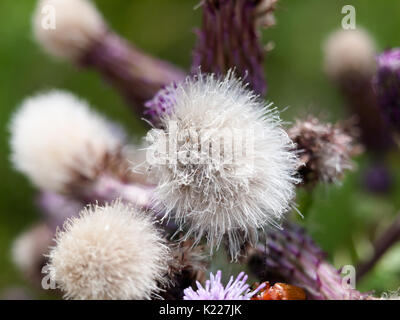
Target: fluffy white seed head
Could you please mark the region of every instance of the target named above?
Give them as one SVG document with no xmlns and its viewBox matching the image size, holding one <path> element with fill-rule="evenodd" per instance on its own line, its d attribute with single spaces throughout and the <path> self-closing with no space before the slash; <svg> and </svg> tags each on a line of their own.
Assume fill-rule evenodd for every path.
<svg viewBox="0 0 400 320">
<path fill-rule="evenodd" d="M 34 36 L 46 52 L 59 58 L 76 60 L 80 58 L 90 47 L 95 41 L 101 38 L 106 28 L 105 23 L 102 17 L 90 0 L 39 0 L 37 6 L 33 19 Z"/>
<path fill-rule="evenodd" d="M 217 79 L 212 75 L 200 75 L 181 84 L 176 91 L 176 103 L 171 114 L 166 114 L 161 121 L 163 130 L 154 129 L 150 131 L 147 137 L 149 144 L 148 150 L 150 169 L 158 181 L 155 196 L 155 202 L 166 210 L 167 214 L 173 214 L 180 225 L 187 227 L 187 237 L 195 234 L 197 241 L 206 234 L 211 247 L 218 246 L 225 235 L 229 240 L 232 257 L 237 257 L 240 245 L 246 240 L 253 242 L 257 239 L 257 229 L 272 225 L 277 225 L 283 216 L 290 208 L 295 192 L 297 157 L 292 151 L 294 145 L 282 127 L 278 112 L 269 105 L 265 105 L 255 94 L 245 88 L 242 82 L 229 73 L 224 79 Z M 168 140 L 167 147 L 164 140 Z"/>
<path fill-rule="evenodd" d="M 329 36 L 324 45 L 325 62 L 324 60 L 326 74 L 335 79 L 341 79 L 350 75 L 359 75 L 369 77 L 373 75 L 376 69 L 376 58 L 375 60 L 376 50 L 375 43 L 369 34 L 364 29 L 358 29 L 356 30 L 340 30 L 335 32 Z"/>
<path fill-rule="evenodd" d="M 158 290 L 158 286 L 164 282 L 164 277 L 167 273 L 169 250 L 148 214 L 120 202 L 102 207 L 96 206 L 88 208 L 82 211 L 79 218 L 69 219 L 64 226 L 64 231 L 58 233 L 56 237 L 56 246 L 51 249 L 49 256 L 49 266 L 50 278 L 55 281 L 68 299 L 150 299 Z"/>
<path fill-rule="evenodd" d="M 11 139 L 12 161 L 16 169 L 28 176 L 35 185 L 42 189 L 60 192 L 64 192 L 77 181 L 85 181 L 93 179 L 103 168 L 105 161 L 120 151 L 123 140 L 123 135 L 120 129 L 107 121 L 101 116 L 90 110 L 87 103 L 66 92 L 58 91 L 53 91 L 48 93 L 39 95 L 26 99 L 13 117 L 10 125 Z"/>
</svg>

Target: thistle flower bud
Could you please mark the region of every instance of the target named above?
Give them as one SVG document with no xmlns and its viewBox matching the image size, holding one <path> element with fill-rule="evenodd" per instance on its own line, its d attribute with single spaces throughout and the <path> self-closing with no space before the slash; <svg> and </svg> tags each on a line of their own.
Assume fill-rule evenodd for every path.
<svg viewBox="0 0 400 320">
<path fill-rule="evenodd" d="M 351 113 L 357 116 L 360 130 L 360 137 L 363 144 L 375 154 L 385 152 L 394 145 L 390 134 L 387 129 L 383 118 L 379 110 L 377 98 L 372 85 L 372 78 L 376 70 L 376 61 L 375 57 L 376 51 L 374 41 L 366 31 L 361 29 L 355 30 L 341 30 L 334 33 L 329 37 L 324 46 L 325 60 L 325 71 L 336 83 L 345 96 Z"/>
<path fill-rule="evenodd" d="M 250 269 L 259 277 L 261 281 L 281 281 L 298 286 L 306 291 L 307 298 L 313 300 L 357 300 L 370 298 L 368 294 L 364 294 L 348 286 L 342 278 L 339 271 L 332 266 L 325 258 L 325 254 L 323 252 L 306 233 L 305 230 L 293 224 L 287 224 L 283 231 L 272 231 L 266 245 L 260 245 L 249 250 L 248 261 Z"/>
<path fill-rule="evenodd" d="M 97 70 L 112 84 L 118 89 L 137 112 L 142 116 L 142 106 L 144 102 L 150 99 L 164 86 L 174 81 L 181 81 L 184 77 L 184 73 L 177 68 L 163 61 L 154 58 L 142 52 L 129 44 L 119 36 L 111 31 L 96 8 L 90 0 L 39 0 L 33 20 L 34 33 L 37 40 L 47 53 L 60 58 L 67 59 L 79 66 L 93 68 Z M 56 15 L 54 28 L 46 25 L 46 8 L 53 8 Z"/>
<path fill-rule="evenodd" d="M 269 105 L 265 105 L 253 92 L 247 90 L 230 72 L 224 79 L 217 79 L 212 75 L 200 75 L 178 86 L 176 93 L 176 103 L 171 114 L 166 114 L 161 120 L 163 130 L 155 128 L 148 133 L 148 159 L 151 174 L 156 178 L 158 185 L 155 191 L 155 203 L 166 210 L 166 215 L 173 215 L 181 227 L 187 227 L 186 239 L 194 233 L 197 243 L 205 234 L 211 247 L 218 247 L 224 236 L 228 238 L 231 256 L 237 257 L 241 244 L 247 240 L 254 244 L 257 238 L 257 229 L 272 225 L 278 226 L 280 220 L 290 207 L 295 193 L 295 183 L 299 182 L 295 175 L 299 161 L 293 151 L 293 143 L 281 126 L 278 112 Z"/>
<path fill-rule="evenodd" d="M 310 116 L 304 121 L 297 120 L 293 127 L 288 130 L 289 137 L 296 143 L 300 158 L 304 165 L 298 169 L 305 184 L 313 184 L 318 181 L 327 182 L 338 182 L 342 177 L 345 171 L 354 169 L 351 160 L 351 156 L 354 150 L 353 138 L 349 135 L 338 125 L 326 124 L 322 123 L 316 118 Z"/>
<path fill-rule="evenodd" d="M 168 115 L 172 113 L 174 105 L 176 104 L 175 94 L 178 87 L 177 83 L 172 83 L 174 84 L 169 85 L 162 89 L 150 100 L 145 103 L 146 111 L 143 113 L 149 116 L 153 124 L 157 127 L 160 125 L 160 119 L 166 114 Z"/>
<path fill-rule="evenodd" d="M 221 271 L 218 271 L 215 276 L 211 272 L 210 276 L 210 280 L 207 280 L 204 288 L 198 281 L 197 284 L 198 289 L 196 291 L 191 288 L 187 288 L 184 292 L 185 294 L 183 298 L 185 300 L 249 300 L 259 291 L 265 286 L 265 283 L 261 284 L 258 288 L 253 291 L 250 290 L 250 286 L 246 283 L 248 276 L 243 272 L 240 273 L 234 281 L 234 276 L 231 276 L 230 280 L 225 287 L 221 282 L 222 275 Z"/>
<path fill-rule="evenodd" d="M 79 218 L 71 218 L 65 223 L 63 231 L 58 233 L 56 237 L 56 246 L 51 249 L 49 256 L 49 269 L 51 279 L 55 281 L 68 299 L 150 299 L 159 289 L 157 284 L 165 282 L 164 276 L 167 272 L 169 250 L 150 217 L 142 212 L 132 207 L 125 205 L 120 202 L 116 202 L 103 207 L 95 206 L 83 210 Z"/>
<path fill-rule="evenodd" d="M 223 75 L 228 72 L 231 68 L 235 68 L 240 76 L 246 80 L 254 91 L 260 94 L 265 94 L 266 90 L 266 86 L 262 64 L 264 60 L 265 50 L 260 43 L 259 27 L 269 27 L 275 24 L 274 13 L 277 0 L 235 0 L 231 1 L 221 0 L 207 0 L 202 2 L 203 8 L 203 24 L 201 30 L 197 30 L 198 40 L 194 53 L 192 69 L 194 73 L 198 72 L 199 66 L 203 72 L 212 73 Z"/>
<path fill-rule="evenodd" d="M 124 140 L 121 130 L 108 122 L 102 117 L 89 109 L 88 105 L 71 94 L 60 91 L 54 91 L 46 94 L 41 94 L 25 100 L 12 119 L 10 127 L 11 133 L 11 139 L 12 161 L 16 169 L 27 175 L 36 186 L 45 190 L 60 192 L 66 192 L 75 186 L 88 181 L 93 181 L 114 157 L 118 156 Z"/>
<path fill-rule="evenodd" d="M 395 49 L 387 50 L 378 56 L 378 71 L 374 81 L 375 87 L 377 94 L 380 108 L 386 120 L 393 126 L 395 130 L 400 131 L 400 47 Z"/>
</svg>

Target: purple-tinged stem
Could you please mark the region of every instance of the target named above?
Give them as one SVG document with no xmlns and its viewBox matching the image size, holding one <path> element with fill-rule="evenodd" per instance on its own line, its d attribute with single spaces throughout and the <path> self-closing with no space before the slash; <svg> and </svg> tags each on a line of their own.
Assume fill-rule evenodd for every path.
<svg viewBox="0 0 400 320">
<path fill-rule="evenodd" d="M 155 211 L 152 200 L 154 190 L 153 186 L 130 183 L 123 182 L 117 178 L 109 175 L 101 175 L 93 182 L 76 188 L 74 192 L 68 195 L 62 195 L 51 192 L 42 192 L 38 197 L 37 202 L 43 213 L 49 225 L 55 231 L 56 227 L 61 227 L 66 219 L 79 214 L 83 207 L 88 204 L 97 204 L 101 205 L 106 203 L 110 203 L 118 199 L 122 201 L 152 212 L 159 220 L 164 217 L 164 212 Z M 174 232 L 177 226 L 171 221 L 164 220 L 162 225 L 169 231 Z"/>
<path fill-rule="evenodd" d="M 146 209 L 151 206 L 151 200 L 153 193 L 154 187 L 150 186 L 133 183 L 126 183 L 113 176 L 104 174 L 99 176 L 93 183 L 79 190 L 76 196 L 81 198 L 85 202 L 92 203 L 97 200 L 100 203 L 111 202 L 119 198 L 123 201 L 127 202 Z"/>
<path fill-rule="evenodd" d="M 350 110 L 358 117 L 358 125 L 360 129 L 360 138 L 364 145 L 371 151 L 381 153 L 386 151 L 393 146 L 393 141 L 392 136 L 386 125 L 383 117 L 378 107 L 378 100 L 373 88 L 372 82 L 370 78 L 366 78 L 362 76 L 354 75 L 355 76 L 344 80 L 340 84 L 343 93 L 347 99 Z"/>
<path fill-rule="evenodd" d="M 37 196 L 36 202 L 41 211 L 47 224 L 54 234 L 57 228 L 62 226 L 65 220 L 73 216 L 77 216 L 84 206 L 83 203 L 69 197 L 55 193 L 51 192 L 43 192 Z"/>
<path fill-rule="evenodd" d="M 100 72 L 106 80 L 121 92 L 128 102 L 139 115 L 143 117 L 144 111 L 144 103 L 151 98 L 162 88 L 173 82 L 181 82 L 185 77 L 185 73 L 178 68 L 168 63 L 150 56 L 137 48 L 129 44 L 118 35 L 108 30 L 99 41 L 95 42 L 78 63 L 82 67 L 92 68 Z"/>
<path fill-rule="evenodd" d="M 359 120 L 359 126 L 361 130 L 361 140 L 368 149 L 381 152 L 390 149 L 393 145 L 393 140 L 391 135 L 378 108 L 378 102 L 371 83 L 370 79 L 365 79 L 359 78 L 359 79 L 349 82 L 342 83 L 342 89 L 348 101 L 350 108 L 357 116 Z"/>
</svg>

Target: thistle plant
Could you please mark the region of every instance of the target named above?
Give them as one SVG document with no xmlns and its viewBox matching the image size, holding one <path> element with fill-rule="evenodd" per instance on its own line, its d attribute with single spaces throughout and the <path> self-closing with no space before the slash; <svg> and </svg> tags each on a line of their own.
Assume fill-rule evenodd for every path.
<svg viewBox="0 0 400 320">
<path fill-rule="evenodd" d="M 391 134 L 383 123 L 385 115 L 397 129 L 399 58 L 397 50 L 385 52 L 375 61 L 375 46 L 366 31 L 340 32 L 331 36 L 325 46 L 325 70 L 345 95 L 353 113 L 357 114 L 361 137 L 353 133 L 359 131 L 344 120 L 335 124 L 325 123 L 311 114 L 290 124 L 281 119 L 282 108 L 264 99 L 267 88 L 263 66 L 266 49 L 262 41 L 261 28 L 275 25 L 274 11 L 278 8 L 276 0 L 203 0 L 199 7 L 202 11 L 202 26 L 198 29 L 191 70 L 183 71 L 138 49 L 113 31 L 90 0 L 40 0 L 34 13 L 33 28 L 36 41 L 50 55 L 99 72 L 151 126 L 139 147 L 133 144 L 122 127 L 96 112 L 87 102 L 66 91 L 52 90 L 33 95 L 21 103 L 10 120 L 10 159 L 14 169 L 25 175 L 37 190 L 36 205 L 42 213 L 42 222 L 17 238 L 12 249 L 14 263 L 33 283 L 40 284 L 43 265 L 65 299 L 275 300 L 280 299 L 374 299 L 371 295 L 346 286 L 339 272 L 307 233 L 296 224 L 294 216 L 310 219 L 297 194 L 297 187 L 304 185 L 311 196 L 317 185 L 340 187 L 348 172 L 357 170 L 353 157 L 360 152 L 360 141 L 369 149 L 384 154 L 391 143 Z M 206 280 L 207 271 L 223 269 L 216 262 L 226 248 L 226 265 L 245 261 L 257 282 L 251 284 L 244 270 L 224 284 L 221 270 Z M 360 265 L 363 274 L 368 272 L 384 252 L 400 238 L 396 220 L 375 258 Z M 57 30 L 46 30 L 40 22 L 41 9 L 48 4 L 57 10 Z"/>
</svg>

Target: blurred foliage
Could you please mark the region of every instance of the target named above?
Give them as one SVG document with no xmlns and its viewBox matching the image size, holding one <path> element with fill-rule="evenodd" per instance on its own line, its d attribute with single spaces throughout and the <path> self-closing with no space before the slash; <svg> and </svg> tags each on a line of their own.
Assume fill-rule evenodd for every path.
<svg viewBox="0 0 400 320">
<path fill-rule="evenodd" d="M 133 117 L 120 96 L 103 82 L 96 72 L 77 69 L 69 64 L 55 61 L 46 56 L 34 42 L 30 29 L 31 17 L 36 1 L 28 0 L 1 0 L 0 5 L 0 133 L 0 289 L 23 283 L 23 279 L 10 261 L 10 246 L 13 239 L 21 232 L 39 219 L 40 215 L 33 203 L 35 191 L 24 177 L 12 170 L 9 160 L 8 134 L 7 127 L 11 114 L 24 98 L 36 92 L 52 88 L 61 88 L 69 90 L 87 99 L 100 110 L 111 118 L 121 122 L 134 136 L 138 137 L 144 133 L 144 126 L 139 119 Z M 373 0 L 353 1 L 333 0 L 281 0 L 276 14 L 278 23 L 276 27 L 263 33 L 265 43 L 272 40 L 276 47 L 268 56 L 265 68 L 269 85 L 268 99 L 281 108 L 290 107 L 283 114 L 284 119 L 291 121 L 296 117 L 302 117 L 311 112 L 327 120 L 334 121 L 346 117 L 344 102 L 333 85 L 326 79 L 322 70 L 322 58 L 321 45 L 328 34 L 341 26 L 341 8 L 347 4 L 353 4 L 357 11 L 357 25 L 365 27 L 375 38 L 380 49 L 400 45 L 400 2 L 396 0 L 377 1 Z M 399 155 L 394 154 L 390 160 L 392 170 L 396 177 L 394 190 L 386 196 L 373 196 L 363 191 L 360 182 L 362 173 L 370 161 L 368 155 L 357 159 L 358 171 L 348 175 L 341 186 L 319 186 L 315 192 L 310 210 L 304 223 L 318 242 L 328 253 L 335 265 L 354 264 L 361 258 L 365 258 L 371 252 L 371 239 L 388 224 L 400 207 L 399 189 L 400 167 Z M 153 54 L 186 68 L 190 66 L 192 48 L 195 42 L 194 28 L 200 24 L 201 9 L 194 9 L 200 0 L 96 0 L 98 6 L 110 24 L 116 31 L 142 48 Z M 400 246 L 390 251 L 360 284 L 359 290 L 396 290 L 400 285 Z"/>
</svg>

